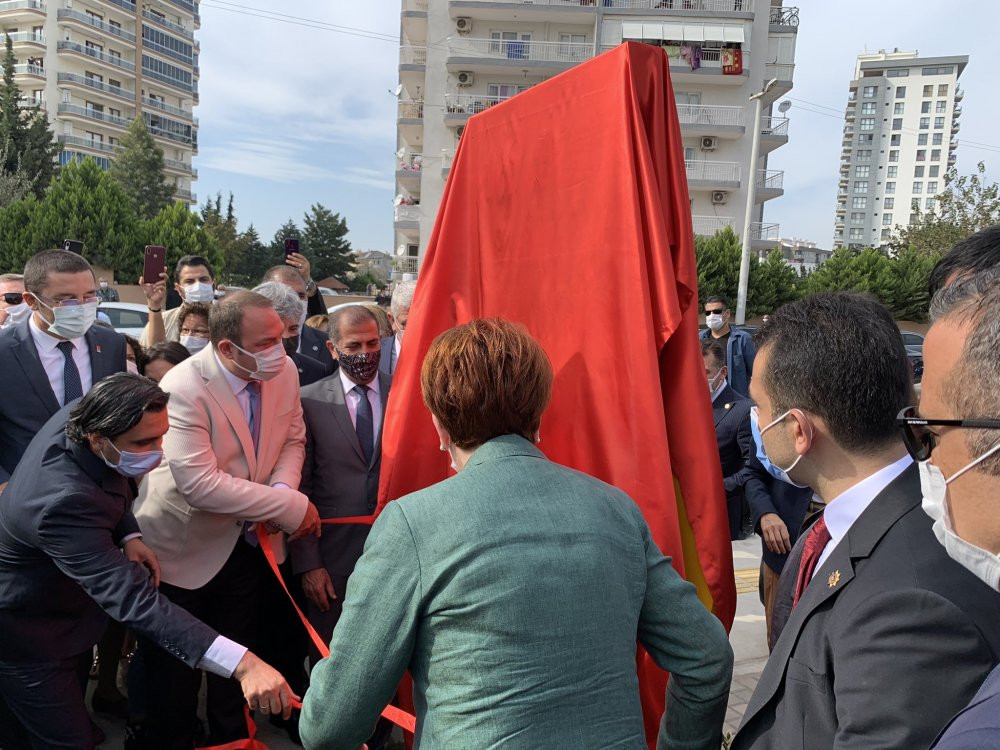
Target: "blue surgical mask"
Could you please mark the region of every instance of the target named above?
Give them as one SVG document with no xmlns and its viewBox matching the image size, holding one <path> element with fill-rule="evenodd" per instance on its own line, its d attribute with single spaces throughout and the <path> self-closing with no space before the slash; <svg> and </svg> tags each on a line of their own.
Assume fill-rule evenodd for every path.
<svg viewBox="0 0 1000 750">
<path fill-rule="evenodd" d="M 807 485 L 797 483 L 790 478 L 788 474 L 798 463 L 802 459 L 802 454 L 798 455 L 794 462 L 785 470 L 771 463 L 766 454 L 763 444 L 762 433 L 784 420 L 792 411 L 787 411 L 762 429 L 759 424 L 759 420 L 757 406 L 752 406 L 750 413 L 751 430 L 755 445 L 757 458 L 771 476 L 794 487 L 805 488 Z"/>
<path fill-rule="evenodd" d="M 137 478 L 143 476 L 159 466 L 164 456 L 163 450 L 156 450 L 140 453 L 119 450 L 109 438 L 108 443 L 119 455 L 119 460 L 116 465 L 103 458 L 106 464 L 126 477 Z"/>
</svg>

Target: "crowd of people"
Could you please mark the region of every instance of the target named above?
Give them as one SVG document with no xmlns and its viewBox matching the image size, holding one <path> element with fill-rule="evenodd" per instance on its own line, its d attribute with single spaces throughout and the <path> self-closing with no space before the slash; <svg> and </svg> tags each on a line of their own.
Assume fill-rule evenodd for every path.
<svg viewBox="0 0 1000 750">
<path fill-rule="evenodd" d="M 394 372 L 401 358 L 415 284 L 398 283 L 387 306 L 348 304 L 326 310 L 301 254 L 267 271 L 255 289 L 220 292 L 213 268 L 203 257 L 182 257 L 169 279 L 141 280 L 151 314 L 139 342 L 97 323 L 98 304 L 109 296 L 84 258 L 62 249 L 32 256 L 21 273 L 0 280 L 0 748 L 93 748 L 102 739 L 85 702 L 89 672 L 97 672 L 89 709 L 128 720 L 127 747 L 181 749 L 237 743 L 248 738 L 247 710 L 268 718 L 308 748 L 384 748 L 393 726 L 380 716 L 410 671 L 419 742 L 428 747 L 645 747 L 635 659 L 638 642 L 670 676 L 658 747 L 719 749 L 734 664 L 725 631 L 654 543 L 640 511 L 627 495 L 601 481 L 546 460 L 539 446 L 539 425 L 554 388 L 552 365 L 525 328 L 502 319 L 474 320 L 438 335 L 420 366 L 421 395 L 455 476 L 389 504 L 373 523 L 381 466 L 381 438 Z M 732 324 L 726 299 L 707 299 L 701 345 L 732 540 L 759 533 L 763 549 L 760 588 L 771 652 L 732 748 L 993 748 L 1000 742 L 1000 599 L 1000 416 L 991 398 L 1000 378 L 1000 227 L 960 242 L 935 268 L 919 401 L 899 330 L 885 307 L 870 297 L 845 292 L 814 295 L 775 310 L 754 334 Z M 324 659 L 310 639 L 264 550 L 331 655 Z M 119 690 L 119 665 L 128 654 L 127 699 Z"/>
</svg>

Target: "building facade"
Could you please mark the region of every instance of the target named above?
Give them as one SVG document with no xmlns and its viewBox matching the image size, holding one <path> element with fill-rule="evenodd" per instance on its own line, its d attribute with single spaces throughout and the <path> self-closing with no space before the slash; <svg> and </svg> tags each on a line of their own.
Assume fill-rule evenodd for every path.
<svg viewBox="0 0 1000 750">
<path fill-rule="evenodd" d="M 762 262 L 772 250 L 777 249 L 781 252 L 785 262 L 801 276 L 805 275 L 814 271 L 824 262 L 829 259 L 833 251 L 818 248 L 815 242 L 797 238 L 781 238 L 766 248 L 758 249 L 758 257 Z"/>
<path fill-rule="evenodd" d="M 752 236 L 770 246 L 778 239 L 778 226 L 762 224 L 763 203 L 783 194 L 783 173 L 767 169 L 767 155 L 788 141 L 788 120 L 771 111 L 776 101 L 792 87 L 799 9 L 781 6 L 778 0 L 402 0 L 400 44 L 394 263 L 395 273 L 415 273 L 429 238 L 451 162 L 465 123 L 472 116 L 627 40 L 661 45 L 668 55 L 682 133 L 695 233 L 709 235 L 728 225 L 741 234 L 751 177 L 757 181 Z M 777 81 L 762 99 L 762 122 L 756 174 L 750 176 L 754 110 L 747 98 L 773 79 Z"/>
<path fill-rule="evenodd" d="M 197 121 L 192 112 L 198 100 L 198 43 L 194 37 L 200 23 L 197 0 L 41 0 L 0 0 L 0 27 L 11 38 L 17 63 L 15 78 L 27 106 L 39 105 L 47 114 L 56 138 L 64 150 L 59 158 L 63 164 L 91 156 L 105 169 L 114 158 L 120 137 L 136 116 L 141 116 L 163 152 L 166 180 L 175 186 L 175 199 L 196 203 L 192 185 L 197 176 L 191 161 L 197 150 Z"/>
<path fill-rule="evenodd" d="M 945 173 L 955 162 L 963 94 L 957 83 L 968 61 L 968 56 L 920 57 L 916 52 L 882 52 L 859 55 L 848 97 L 842 146 L 833 247 L 863 248 L 885 246 L 891 239 L 897 227 L 905 227 L 936 205 L 936 195 L 943 190 Z"/>
</svg>

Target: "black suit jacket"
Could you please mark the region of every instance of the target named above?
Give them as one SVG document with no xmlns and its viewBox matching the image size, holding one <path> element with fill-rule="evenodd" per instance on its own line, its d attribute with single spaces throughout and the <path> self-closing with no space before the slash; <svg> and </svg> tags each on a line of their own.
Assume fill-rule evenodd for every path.
<svg viewBox="0 0 1000 750">
<path fill-rule="evenodd" d="M 811 488 L 799 488 L 770 476 L 757 457 L 755 447 L 752 446 L 751 453 L 743 472 L 746 478 L 744 486 L 745 495 L 751 511 L 754 529 L 759 533 L 761 516 L 770 513 L 776 513 L 787 528 L 792 546 L 796 543 L 813 495 Z M 781 573 L 789 556 L 772 552 L 762 540 L 762 557 L 765 564 L 777 573 Z"/>
<path fill-rule="evenodd" d="M 932 532 L 932 521 L 922 510 L 918 472 L 915 464 L 904 471 L 868 506 L 814 576 L 787 623 L 765 667 L 732 746 L 734 750 L 773 748 L 927 748 L 947 721 L 970 700 L 1000 656 L 1000 598 L 989 587 L 949 557 Z"/>
<path fill-rule="evenodd" d="M 42 426 L 0 498 L 0 661 L 52 661 L 76 656 L 90 649 L 106 629 L 108 615 L 143 634 L 193 668 L 219 634 L 159 594 L 145 568 L 126 559 L 119 548 L 125 536 L 140 531 L 131 511 L 133 492 L 131 483 L 92 453 L 88 447 L 74 444 L 65 437 L 65 423 L 75 402 L 70 403 Z"/>
<path fill-rule="evenodd" d="M 714 400 L 712 404 L 720 459 L 727 501 L 731 539 L 738 539 L 741 531 L 745 476 L 741 471 L 754 448 L 749 416 L 751 405 L 750 400 L 740 395 L 727 385 Z"/>
<path fill-rule="evenodd" d="M 322 364 L 327 374 L 333 374 L 337 368 L 337 364 L 326 345 L 329 338 L 328 334 L 310 326 L 305 326 L 301 329 L 300 338 L 301 344 L 299 353 L 315 360 Z"/>
<path fill-rule="evenodd" d="M 15 328 L 9 329 L 0 336 L 0 483 L 7 482 L 32 439 L 51 416 L 59 410 L 59 403 L 43 367 L 29 329 L 29 321 L 25 320 Z M 94 325 L 85 336 L 90 355 L 93 384 L 111 374 L 126 371 L 126 346 L 124 338 L 114 331 Z"/>
<path fill-rule="evenodd" d="M 312 384 L 326 377 L 328 373 L 323 365 L 317 360 L 297 352 L 290 356 L 298 371 L 300 387 Z"/>
</svg>

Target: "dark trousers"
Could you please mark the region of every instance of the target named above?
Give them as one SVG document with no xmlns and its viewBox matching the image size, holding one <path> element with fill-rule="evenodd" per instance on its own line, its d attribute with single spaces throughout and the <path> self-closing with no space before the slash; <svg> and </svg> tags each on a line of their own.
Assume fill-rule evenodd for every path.
<svg viewBox="0 0 1000 750">
<path fill-rule="evenodd" d="M 293 692 L 302 697 L 309 682 L 305 664 L 310 647 L 310 639 L 287 595 L 268 567 L 266 577 L 263 581 L 260 602 L 263 615 L 260 620 L 259 644 L 254 653 L 277 670 L 284 676 Z M 278 567 L 292 595 L 301 607 L 304 599 L 298 577 L 292 573 L 290 559 Z"/>
<path fill-rule="evenodd" d="M 0 662 L 0 747 L 4 750 L 92 750 L 94 743 L 91 721 L 85 706 L 84 699 L 89 669 L 92 662 L 92 651 L 88 650 L 78 656 L 51 662 L 30 663 Z"/>
</svg>

